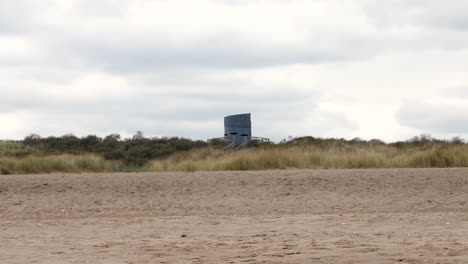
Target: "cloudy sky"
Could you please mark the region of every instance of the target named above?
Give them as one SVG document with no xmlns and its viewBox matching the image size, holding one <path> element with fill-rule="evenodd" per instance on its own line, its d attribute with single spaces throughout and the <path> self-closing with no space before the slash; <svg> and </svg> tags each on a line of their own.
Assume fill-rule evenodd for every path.
<svg viewBox="0 0 468 264">
<path fill-rule="evenodd" d="M 379 138 L 390 142 L 425 133 L 444 138 L 456 136 L 468 137 L 468 0 L 303 0 L 185 0 L 16 0 L 0 2 L 0 139 L 19 139 L 31 133 L 47 136 L 73 133 L 79 136 L 118 133 L 128 137 L 140 129 L 147 136 L 179 136 L 200 139 L 223 136 L 223 119 L 224 115 L 251 112 L 254 135 L 268 137 L 277 140 L 290 136 L 344 137 Z"/>
</svg>

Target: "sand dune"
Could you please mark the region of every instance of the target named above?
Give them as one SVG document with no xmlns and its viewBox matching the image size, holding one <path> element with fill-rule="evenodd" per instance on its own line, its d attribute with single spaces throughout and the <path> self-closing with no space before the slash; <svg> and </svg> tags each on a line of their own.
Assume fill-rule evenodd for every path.
<svg viewBox="0 0 468 264">
<path fill-rule="evenodd" d="M 23 175 L 0 176 L 0 263 L 468 263 L 468 168 L 448 169 L 319 170 L 251 171 L 237 172 L 73 174 Z"/>
</svg>

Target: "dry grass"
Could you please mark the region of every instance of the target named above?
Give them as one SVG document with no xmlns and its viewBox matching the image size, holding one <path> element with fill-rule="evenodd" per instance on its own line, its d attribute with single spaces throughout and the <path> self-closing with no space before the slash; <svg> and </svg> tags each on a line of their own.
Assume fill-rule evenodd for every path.
<svg viewBox="0 0 468 264">
<path fill-rule="evenodd" d="M 40 152 L 39 151 L 33 148 L 27 146 L 21 143 L 12 141 L 0 141 L 0 157 L 4 156 L 15 157 L 21 157 L 33 154 Z"/>
<path fill-rule="evenodd" d="M 320 169 L 369 168 L 416 168 L 439 167 L 468 167 L 468 145 L 433 146 L 429 148 L 414 148 L 402 149 L 386 145 L 371 146 L 363 146 L 331 148 L 327 149 L 310 147 L 298 147 L 255 149 L 247 149 L 236 152 L 225 152 L 212 148 L 208 148 L 176 154 L 162 160 L 153 160 L 144 169 L 148 171 L 202 171 L 243 170 L 256 170 L 302 168 Z"/>
<path fill-rule="evenodd" d="M 260 170 L 296 168 L 307 169 L 384 168 L 417 168 L 440 167 L 468 167 L 468 144 L 445 144 L 409 145 L 402 147 L 388 144 L 370 143 L 372 142 L 354 144 L 331 140 L 315 145 L 309 143 L 292 145 L 272 145 L 264 147 L 250 148 L 235 152 L 227 152 L 211 147 L 181 152 L 172 155 L 165 159 L 153 160 L 147 163 L 144 167 L 132 168 L 117 161 L 107 160 L 100 156 L 91 154 L 73 155 L 69 154 L 57 155 L 48 155 L 37 153 L 21 144 L 9 142 L 0 142 L 0 174 L 16 174 L 66 172 L 105 172 L 128 171 L 213 171 L 236 170 Z"/>
<path fill-rule="evenodd" d="M 106 172 L 121 171 L 125 169 L 120 162 L 106 160 L 103 158 L 96 155 L 71 155 L 65 154 L 63 155 L 33 156 L 29 156 L 21 158 L 11 157 L 0 157 L 0 174 L 23 174 L 40 173 L 63 172 L 71 172 L 75 173 L 80 172 Z"/>
</svg>

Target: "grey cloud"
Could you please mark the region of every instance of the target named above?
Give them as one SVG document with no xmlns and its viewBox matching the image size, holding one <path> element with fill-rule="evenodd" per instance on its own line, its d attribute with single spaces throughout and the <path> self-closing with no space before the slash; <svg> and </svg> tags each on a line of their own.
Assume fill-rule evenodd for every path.
<svg viewBox="0 0 468 264">
<path fill-rule="evenodd" d="M 39 1 L 31 0 L 16 0 L 14 1 L 0 1 L 0 34 L 18 34 L 30 32 L 40 27 L 39 15 L 40 15 L 42 11 L 52 6 L 54 1 L 50 0 L 43 0 Z"/>
<path fill-rule="evenodd" d="M 363 0 L 362 8 L 368 20 L 375 28 L 376 34 L 381 40 L 380 44 L 383 51 L 411 51 L 432 50 L 436 49 L 453 51 L 456 50 L 464 50 L 468 44 L 468 35 L 463 33 L 468 30 L 468 17 L 465 12 L 468 8 L 468 2 L 461 0 L 450 0 L 446 1 L 430 0 L 413 0 L 405 1 L 393 0 L 385 1 Z"/>
<path fill-rule="evenodd" d="M 125 12 L 126 8 L 130 5 L 132 1 L 124 0 L 101 0 L 97 1 L 93 0 L 80 0 L 73 2 L 74 8 L 79 15 L 85 17 L 90 17 L 97 16 L 95 17 L 118 16 L 122 16 Z"/>
<path fill-rule="evenodd" d="M 125 137 L 133 134 L 137 131 L 143 131 L 145 135 L 149 137 L 156 136 L 174 136 L 185 137 L 195 139 L 205 139 L 211 137 L 216 137 L 222 135 L 222 119 L 216 120 L 211 122 L 203 121 L 182 122 L 179 120 L 160 120 L 153 118 L 135 116 L 107 115 L 101 115 L 97 113 L 93 116 L 88 113 L 76 112 L 72 114 L 69 112 L 56 112 L 49 110 L 36 112 L 33 117 L 27 120 L 29 126 L 23 130 L 23 136 L 27 135 L 31 133 L 36 133 L 42 136 L 61 135 L 71 133 L 81 136 L 93 134 L 101 136 L 107 135 L 113 133 L 118 133 Z"/>
<path fill-rule="evenodd" d="M 428 2 L 425 1 L 418 3 L 422 6 L 424 6 L 424 14 L 422 20 L 427 24 L 431 25 L 435 27 L 443 27 L 455 30 L 466 31 L 468 30 L 468 17 L 466 14 L 466 10 L 468 10 L 468 3 L 463 0 L 437 1 L 433 0 Z"/>
<path fill-rule="evenodd" d="M 374 3 L 365 5 L 366 15 L 372 20 L 391 27 L 403 25 L 423 25 L 430 28 L 431 32 L 414 32 L 410 35 L 395 36 L 393 31 L 383 31 L 378 28 L 374 31 L 367 29 L 361 31 L 345 27 L 326 30 L 312 30 L 305 34 L 300 42 L 284 44 L 276 43 L 264 37 L 258 39 L 246 32 L 230 30 L 200 32 L 197 36 L 186 32 L 153 30 L 149 28 L 143 29 L 122 30 L 84 29 L 77 26 L 64 26 L 58 25 L 45 31 L 44 45 L 52 47 L 54 52 L 81 62 L 83 66 L 120 74 L 138 74 L 165 71 L 169 68 L 180 71 L 189 71 L 193 69 L 207 68 L 211 69 L 256 68 L 295 64 L 315 64 L 345 62 L 373 59 L 381 52 L 400 50 L 418 50 L 425 48 L 462 49 L 468 45 L 468 37 L 461 34 L 442 32 L 439 25 L 453 22 L 438 20 L 444 19 L 452 19 L 454 24 L 463 25 L 468 19 L 456 10 L 463 10 L 464 4 L 458 2 L 446 10 L 440 19 L 435 12 L 437 5 L 432 3 L 435 8 L 425 8 L 421 3 L 412 1 L 413 4 L 392 3 L 388 5 L 388 10 Z"/>
<path fill-rule="evenodd" d="M 202 68 L 217 69 L 270 67 L 279 65 L 335 63 L 344 61 L 367 60 L 375 57 L 379 52 L 404 48 L 417 49 L 429 45 L 460 49 L 468 45 L 468 38 L 458 35 L 446 36 L 416 35 L 410 38 L 396 38 L 383 32 L 361 31 L 345 27 L 326 30 L 311 30 L 297 43 L 282 44 L 276 43 L 266 38 L 258 39 L 244 32 L 229 30 L 201 32 L 196 34 L 173 31 L 162 32 L 150 28 L 142 29 L 138 28 L 117 30 L 113 29 L 106 30 L 102 29 L 82 28 L 80 22 L 42 26 L 39 19 L 36 32 L 30 33 L 40 45 L 36 45 L 42 54 L 41 58 L 31 58 L 9 61 L 9 65 L 15 64 L 54 65 L 65 68 L 70 66 L 71 61 L 73 66 L 122 74 L 138 74 L 165 71 L 169 68 L 175 71 L 189 71 Z M 80 17 L 92 9 L 99 16 L 119 16 L 126 5 L 131 5 L 126 1 L 85 1 L 74 1 L 76 15 Z M 397 24 L 401 15 L 407 23 L 419 23 L 410 19 L 413 9 L 419 10 L 417 4 L 407 5 L 395 4 L 389 6 L 388 21 Z M 366 1 L 365 9 L 368 16 L 375 19 L 384 9 Z M 466 16 L 455 16 L 457 21 L 464 21 Z M 32 0 L 19 0 L 27 4 Z M 32 14 L 30 19 L 34 21 L 36 15 Z M 110 20 L 106 23 L 116 23 L 116 20 Z M 5 19 L 13 21 L 13 16 Z M 431 18 L 435 15 L 426 15 Z"/>
<path fill-rule="evenodd" d="M 254 128 L 253 134 L 260 136 L 266 136 L 278 141 L 288 136 L 300 136 L 309 135 L 317 137 L 345 137 L 359 129 L 359 124 L 351 119 L 343 112 L 333 112 L 317 108 L 309 112 L 295 113 L 310 122 L 305 122 L 303 121 L 305 120 L 283 119 L 274 119 L 274 115 L 267 117 L 261 115 L 257 116 L 260 121 Z M 307 123 L 307 127 L 303 125 Z"/>
<path fill-rule="evenodd" d="M 251 68 L 303 63 L 312 64 L 369 59 L 386 49 L 392 50 L 402 48 L 420 49 L 422 45 L 437 45 L 449 48 L 464 48 L 468 42 L 468 38 L 459 35 L 449 36 L 439 34 L 414 36 L 408 39 L 395 39 L 393 35 L 386 36 L 384 32 L 375 33 L 343 28 L 310 32 L 301 42 L 286 44 L 276 44 L 268 39 L 255 39 L 244 32 L 225 30 L 218 32 L 202 32 L 198 35 L 190 36 L 181 32 L 160 32 L 149 29 L 115 30 L 80 28 L 79 22 L 53 25 L 42 25 L 38 14 L 54 4 L 51 0 L 38 2 L 31 0 L 19 0 L 10 5 L 7 0 L 0 9 L 0 25 L 6 25 L 14 31 L 21 32 L 21 21 L 27 21 L 35 30 L 29 33 L 42 43 L 40 47 L 44 55 L 42 59 L 32 63 L 41 64 L 55 64 L 66 67 L 65 62 L 79 62 L 84 69 L 90 67 L 122 74 L 159 71 L 168 68 L 180 70 L 202 67 L 211 68 Z M 462 12 L 468 8 L 466 1 L 451 1 L 447 4 L 436 1 L 421 1 L 363 1 L 365 13 L 370 19 L 390 26 L 404 23 L 411 25 L 424 24 L 435 28 L 439 25 L 447 24 L 459 28 L 464 28 L 468 23 L 468 17 Z M 119 16 L 131 1 L 111 0 L 98 1 L 84 0 L 74 2 L 74 11 L 78 18 L 86 15 L 111 16 Z M 32 61 L 19 61 L 16 63 L 27 63 Z M 179 38 L 185 41 L 174 41 Z"/>
<path fill-rule="evenodd" d="M 31 91 L 28 95 L 16 93 L 7 94 L 0 99 L 0 112 L 11 112 L 24 110 L 39 111 L 51 109 L 72 114 L 79 113 L 86 113 L 90 115 L 117 116 L 128 118 L 138 117 L 168 121 L 211 121 L 225 114 L 244 112 L 268 113 L 277 118 L 296 119 L 301 116 L 296 114 L 305 109 L 309 112 L 315 108 L 319 98 L 318 93 L 289 95 L 283 96 L 282 94 L 261 96 L 263 95 L 222 94 L 208 95 L 184 93 L 165 95 L 154 94 L 150 96 L 144 93 L 120 98 L 98 98 L 91 100 L 66 97 L 56 97 Z"/>
<path fill-rule="evenodd" d="M 309 29 L 296 41 L 271 41 L 267 36 L 255 35 L 255 30 L 211 27 L 196 29 L 188 33 L 182 29 L 162 29 L 125 25 L 118 29 L 120 18 L 132 1 L 118 0 L 93 1 L 89 0 L 73 1 L 72 10 L 63 17 L 59 15 L 55 23 L 43 20 L 48 11 L 60 12 L 56 1 L 17 0 L 0 2 L 0 34 L 15 34 L 31 41 L 34 55 L 27 54 L 8 57 L 4 51 L 0 64 L 0 88 L 0 113 L 27 112 L 34 116 L 27 124 L 25 129 L 37 129 L 43 135 L 72 132 L 77 133 L 107 133 L 112 132 L 133 133 L 140 128 L 148 135 L 176 135 L 199 138 L 222 134 L 222 116 L 250 111 L 256 123 L 257 135 L 280 139 L 288 134 L 305 133 L 322 136 L 339 136 L 357 130 L 360 126 L 343 112 L 328 112 L 320 109 L 320 102 L 324 101 L 320 92 L 287 85 L 301 82 L 329 88 L 334 85 L 333 78 L 340 78 L 338 69 L 361 66 L 350 62 L 362 61 L 378 66 L 382 61 L 372 59 L 390 50 L 394 59 L 399 60 L 401 50 L 413 52 L 435 47 L 466 48 L 468 37 L 462 32 L 467 28 L 466 1 L 364 1 L 356 1 L 358 9 L 364 2 L 366 14 L 350 14 L 360 20 L 354 25 L 313 25 L 306 19 L 298 27 Z M 396 118 L 402 125 L 432 131 L 464 131 L 467 119 L 459 114 L 468 112 L 464 107 L 427 105 L 406 103 L 402 106 Z M 124 95 L 110 88 L 107 94 L 84 96 L 46 92 L 49 86 L 66 89 L 82 76 L 112 72 L 102 78 L 100 85 L 110 76 L 128 81 L 131 92 Z M 290 80 L 274 85 L 265 80 L 268 73 L 283 72 L 282 66 L 291 64 L 309 64 L 314 80 L 307 80 L 306 72 L 290 75 L 304 79 L 296 81 Z M 466 89 L 462 87 L 452 91 L 453 97 L 467 98 Z M 255 69 L 277 67 L 257 78 Z M 345 99 L 341 108 L 357 104 Z M 325 76 L 322 80 L 318 74 L 338 73 L 336 77 Z M 236 2 L 239 9 L 250 1 Z M 83 85 L 93 85 L 92 80 Z"/>
<path fill-rule="evenodd" d="M 445 1 L 433 0 L 410 0 L 406 1 L 394 0 L 385 1 L 363 0 L 363 8 L 367 16 L 380 26 L 387 26 L 391 27 L 400 26 L 419 26 L 426 27 L 443 28 L 463 31 L 468 30 L 468 18 L 465 11 L 468 9 L 468 3 L 463 0 L 449 0 Z"/>
<path fill-rule="evenodd" d="M 110 71 L 117 72 L 142 72 L 156 70 L 163 68 L 199 67 L 214 68 L 251 68 L 290 64 L 307 63 L 311 64 L 361 59 L 370 57 L 374 55 L 371 48 L 365 43 L 371 40 L 364 38 L 352 40 L 357 36 L 346 38 L 328 35 L 320 36 L 305 43 L 297 43 L 297 45 L 280 45 L 272 43 L 265 39 L 260 41 L 251 39 L 239 32 L 210 33 L 206 35 L 197 36 L 198 40 L 189 40 L 193 42 L 178 46 L 166 40 L 170 37 L 168 36 L 150 32 L 138 33 L 122 32 L 109 34 L 102 32 L 92 34 L 81 31 L 82 35 L 76 34 L 64 38 L 60 44 L 68 49 L 69 53 L 81 58 L 92 65 L 98 65 Z"/>
<path fill-rule="evenodd" d="M 278 120 L 286 120 L 299 122 L 305 118 L 308 113 L 315 111 L 321 95 L 315 91 L 306 92 L 296 91 L 290 88 L 288 92 L 280 93 L 256 93 L 248 92 L 258 89 L 254 84 L 243 86 L 241 90 L 233 92 L 220 90 L 216 86 L 202 92 L 196 92 L 186 88 L 176 92 L 169 89 L 147 88 L 136 89 L 134 93 L 126 96 L 90 98 L 76 98 L 72 95 L 68 96 L 56 95 L 37 89 L 18 88 L 5 91 L 0 99 L 0 112 L 26 112 L 33 113 L 36 117 L 33 122 L 29 121 L 28 127 L 34 127 L 35 131 L 28 131 L 24 134 L 33 133 L 86 133 L 86 129 L 92 127 L 96 132 L 87 132 L 101 134 L 115 132 L 134 133 L 134 130 L 144 130 L 148 135 L 181 136 L 195 138 L 205 138 L 210 135 L 217 136 L 222 135 L 222 122 L 225 115 L 248 112 L 265 122 L 278 122 Z M 213 123 L 221 123 L 220 127 L 213 127 Z M 266 136 L 273 136 L 271 130 Z M 288 89 L 275 88 L 279 91 Z"/>
<path fill-rule="evenodd" d="M 424 131 L 431 131 L 440 133 L 463 134 L 468 134 L 468 109 L 468 105 L 450 105 L 434 104 L 414 102 L 404 102 L 401 106 L 396 116 L 397 121 L 404 126 L 418 129 Z"/>
<path fill-rule="evenodd" d="M 133 113 L 122 114 L 118 113 L 110 113 L 106 114 L 98 113 L 77 112 L 71 113 L 66 111 L 50 112 L 46 110 L 36 112 L 33 120 L 29 121 L 30 127 L 34 127 L 35 131 L 24 131 L 25 135 L 34 132 L 43 135 L 59 135 L 72 132 L 78 135 L 96 134 L 103 135 L 115 132 L 125 135 L 133 134 L 137 130 L 141 130 L 148 136 L 179 136 L 197 139 L 204 139 L 223 136 L 223 117 L 228 114 L 248 112 L 237 109 L 230 110 L 226 108 L 222 109 L 203 109 L 198 106 L 189 106 L 179 112 L 166 111 L 166 116 L 158 115 L 137 115 Z M 277 112 L 256 111 L 252 113 L 254 135 L 268 137 L 277 141 L 289 135 L 295 136 L 308 134 L 317 136 L 336 137 L 342 136 L 344 131 L 352 131 L 357 129 L 358 125 L 349 119 L 342 113 L 331 113 L 314 108 L 309 112 L 304 111 L 288 114 L 294 118 L 290 119 L 284 116 L 279 116 Z M 309 117 L 315 118 L 311 129 L 305 126 L 303 119 Z M 209 117 L 199 119 L 195 116 Z"/>
</svg>

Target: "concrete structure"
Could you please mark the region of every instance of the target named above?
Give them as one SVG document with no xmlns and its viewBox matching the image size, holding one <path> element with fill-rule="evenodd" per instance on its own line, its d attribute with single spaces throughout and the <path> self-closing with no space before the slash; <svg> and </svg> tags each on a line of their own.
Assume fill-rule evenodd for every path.
<svg viewBox="0 0 468 264">
<path fill-rule="evenodd" d="M 235 141 L 235 145 L 239 145 L 243 144 L 246 140 L 250 141 L 252 136 L 251 127 L 251 117 L 250 112 L 246 114 L 242 114 L 227 116 L 224 119 L 224 137 L 233 137 Z"/>
</svg>

